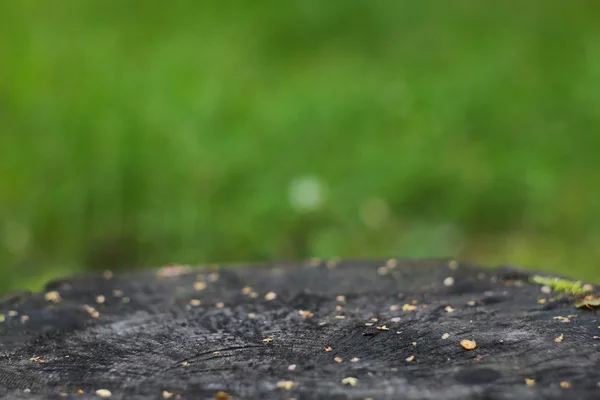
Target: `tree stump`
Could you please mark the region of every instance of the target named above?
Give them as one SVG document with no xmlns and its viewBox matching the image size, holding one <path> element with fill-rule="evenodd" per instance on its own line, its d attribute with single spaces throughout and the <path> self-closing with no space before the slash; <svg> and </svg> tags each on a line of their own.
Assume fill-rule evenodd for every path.
<svg viewBox="0 0 600 400">
<path fill-rule="evenodd" d="M 489 268 L 441 260 L 316 261 L 306 263 L 193 268 L 176 266 L 136 273 L 76 277 L 49 283 L 42 294 L 13 294 L 0 302 L 0 394 L 12 399 L 91 399 L 107 397 L 119 399 L 437 399 L 600 399 L 600 322 L 594 310 L 575 308 L 573 296 L 549 292 L 530 282 L 532 272 L 509 267 Z"/>
</svg>

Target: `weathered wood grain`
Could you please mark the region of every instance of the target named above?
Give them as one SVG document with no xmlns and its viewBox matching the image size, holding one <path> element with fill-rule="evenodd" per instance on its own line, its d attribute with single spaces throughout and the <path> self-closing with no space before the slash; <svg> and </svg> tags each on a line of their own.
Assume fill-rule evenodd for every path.
<svg viewBox="0 0 600 400">
<path fill-rule="evenodd" d="M 511 268 L 490 269 L 440 260 L 316 262 L 194 269 L 174 268 L 111 276 L 83 276 L 50 283 L 44 293 L 9 296 L 0 305 L 4 320 L 0 325 L 0 395 L 16 399 L 98 398 L 96 390 L 107 389 L 115 399 L 214 399 L 220 391 L 244 399 L 600 399 L 600 320 L 594 311 L 575 308 L 570 296 L 541 293 L 540 286 L 528 283 L 529 272 Z M 477 341 L 475 350 L 467 350 L 459 343 L 464 339 Z M 347 377 L 356 378 L 356 386 L 341 383 Z M 535 380 L 535 385 L 527 385 L 525 379 Z"/>
</svg>

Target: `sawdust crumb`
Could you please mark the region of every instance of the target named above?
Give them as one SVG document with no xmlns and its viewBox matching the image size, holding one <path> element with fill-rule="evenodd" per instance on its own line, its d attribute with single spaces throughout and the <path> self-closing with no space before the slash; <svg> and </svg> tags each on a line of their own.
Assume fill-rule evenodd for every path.
<svg viewBox="0 0 600 400">
<path fill-rule="evenodd" d="M 96 395 L 102 398 L 107 398 L 112 396 L 112 394 L 109 390 L 105 389 L 99 389 L 95 391 Z"/>
<path fill-rule="evenodd" d="M 561 383 L 560 381 L 560 387 L 564 389 L 569 389 L 573 386 L 568 382 L 566 381 L 562 381 Z"/>
<path fill-rule="evenodd" d="M 344 360 L 340 357 L 334 357 L 334 361 L 337 363 L 340 363 Z"/>
<path fill-rule="evenodd" d="M 106 300 L 104 295 L 97 295 L 95 299 L 98 304 L 103 304 L 105 301 Z"/>
<path fill-rule="evenodd" d="M 308 311 L 301 310 L 297 313 L 304 318 L 310 318 L 315 315 L 312 312 Z"/>
<path fill-rule="evenodd" d="M 444 279 L 443 284 L 444 286 L 449 287 L 453 286 L 455 283 L 455 279 L 452 277 L 448 277 Z"/>
<path fill-rule="evenodd" d="M 455 312 L 455 309 L 450 306 L 446 306 L 448 307 L 445 307 L 445 311 L 448 313 L 452 313 Z"/>
<path fill-rule="evenodd" d="M 248 318 L 253 319 L 257 318 L 256 317 L 256 314 L 254 313 L 249 313 L 248 316 Z"/>
<path fill-rule="evenodd" d="M 377 327 L 378 330 L 381 331 L 389 331 L 389 328 L 386 326 L 385 325 Z"/>
<path fill-rule="evenodd" d="M 173 397 L 174 395 L 174 393 L 166 391 L 167 390 L 163 390 L 162 395 L 163 398 L 165 399 L 169 399 Z"/>
<path fill-rule="evenodd" d="M 535 386 L 536 382 L 534 379 L 526 378 L 525 379 L 525 384 L 528 386 Z"/>
<path fill-rule="evenodd" d="M 322 349 L 326 352 L 331 352 L 333 350 L 332 347 L 329 346 Z"/>
<path fill-rule="evenodd" d="M 269 337 L 265 338 L 263 340 L 264 343 L 269 343 L 273 341 L 273 338 Z"/>
<path fill-rule="evenodd" d="M 196 281 L 198 282 L 194 282 L 193 287 L 196 291 L 202 291 L 206 289 L 207 285 L 206 283 L 201 281 Z"/>
<path fill-rule="evenodd" d="M 358 383 L 358 379 L 353 377 L 347 377 L 341 380 L 342 384 L 347 385 L 354 387 L 356 387 Z"/>
<path fill-rule="evenodd" d="M 191 306 L 196 307 L 201 305 L 201 300 L 197 299 L 191 299 L 189 303 Z"/>
<path fill-rule="evenodd" d="M 402 311 L 414 311 L 416 310 L 416 306 L 411 304 L 407 304 L 409 303 L 402 305 Z"/>
<path fill-rule="evenodd" d="M 472 340 L 464 339 L 460 342 L 460 344 L 464 349 L 468 350 L 472 350 L 476 348 L 477 346 L 476 341 Z"/>
<path fill-rule="evenodd" d="M 446 339 L 448 339 L 450 335 L 448 334 L 450 333 L 444 333 L 441 338 L 445 340 Z"/>
<path fill-rule="evenodd" d="M 295 383 L 292 381 L 280 381 L 277 383 L 277 387 L 281 389 L 283 389 L 289 391 L 294 387 Z"/>
<path fill-rule="evenodd" d="M 277 298 L 277 294 L 274 292 L 269 292 L 264 296 L 265 300 L 270 301 L 275 300 Z"/>
<path fill-rule="evenodd" d="M 349 361 L 352 362 L 356 362 L 360 361 L 360 358 L 356 357 L 354 357 Z"/>
<path fill-rule="evenodd" d="M 215 399 L 218 400 L 229 400 L 231 397 L 228 393 L 223 391 L 220 391 L 215 394 Z"/>
<path fill-rule="evenodd" d="M 288 366 L 288 370 L 291 371 L 292 371 L 296 370 L 297 366 L 296 364 L 292 364 Z"/>
<path fill-rule="evenodd" d="M 561 335 L 557 337 L 553 340 L 558 343 L 563 342 L 564 338 L 564 335 L 563 334 L 559 334 Z"/>
<path fill-rule="evenodd" d="M 50 291 L 44 294 L 46 295 L 44 296 L 45 300 L 54 303 L 58 303 L 62 300 L 61 297 L 60 293 L 57 291 Z"/>
<path fill-rule="evenodd" d="M 343 295 L 338 295 L 336 298 L 337 301 L 340 302 L 346 302 L 346 297 Z"/>
<path fill-rule="evenodd" d="M 406 358 L 407 363 L 408 362 L 410 362 L 414 361 L 415 357 L 416 356 L 412 355 Z"/>
<path fill-rule="evenodd" d="M 225 307 L 225 304 L 222 302 L 217 302 L 219 303 L 215 303 L 217 304 L 215 305 L 217 309 L 221 309 Z"/>
<path fill-rule="evenodd" d="M 246 287 L 242 288 L 241 293 L 245 295 L 249 295 L 252 291 L 252 288 L 248 286 L 244 286 Z"/>
</svg>

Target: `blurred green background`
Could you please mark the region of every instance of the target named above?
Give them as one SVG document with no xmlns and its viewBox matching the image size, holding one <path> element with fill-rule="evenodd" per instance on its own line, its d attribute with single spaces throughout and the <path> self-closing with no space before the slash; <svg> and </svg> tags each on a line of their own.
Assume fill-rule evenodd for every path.
<svg viewBox="0 0 600 400">
<path fill-rule="evenodd" d="M 597 0 L 451 1 L 306 0 L 237 2 L 221 1 L 14 0 L 0 3 L 0 293 L 19 288 L 38 289 L 46 279 L 92 269 L 123 269 L 166 264 L 305 259 L 312 256 L 331 257 L 446 256 L 492 264 L 509 263 L 600 281 L 600 161 L 600 4 Z"/>
</svg>

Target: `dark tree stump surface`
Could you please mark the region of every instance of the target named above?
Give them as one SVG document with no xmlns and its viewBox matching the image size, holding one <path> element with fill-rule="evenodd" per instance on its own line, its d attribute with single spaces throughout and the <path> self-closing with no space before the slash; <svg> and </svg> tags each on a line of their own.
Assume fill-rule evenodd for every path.
<svg viewBox="0 0 600 400">
<path fill-rule="evenodd" d="M 531 272 L 509 267 L 492 269 L 441 260 L 366 261 L 317 262 L 193 269 L 181 267 L 111 276 L 84 276 L 50 283 L 44 293 L 11 295 L 0 303 L 4 321 L 0 325 L 0 394 L 9 399 L 92 399 L 111 394 L 111 399 L 219 399 L 278 399 L 600 399 L 600 323 L 595 311 L 575 308 L 573 297 L 540 291 L 541 286 L 529 283 Z M 476 340 L 476 348 L 468 351 L 461 344 L 462 339 Z"/>
</svg>

